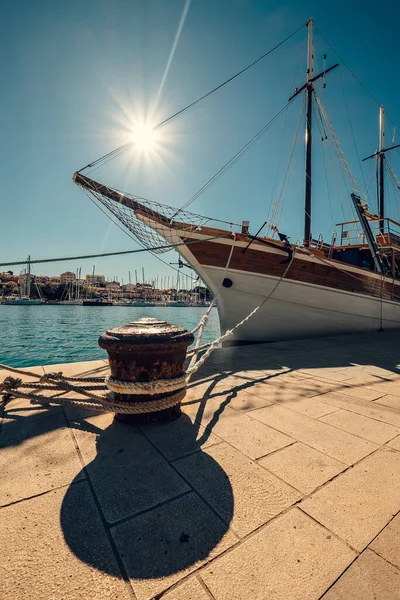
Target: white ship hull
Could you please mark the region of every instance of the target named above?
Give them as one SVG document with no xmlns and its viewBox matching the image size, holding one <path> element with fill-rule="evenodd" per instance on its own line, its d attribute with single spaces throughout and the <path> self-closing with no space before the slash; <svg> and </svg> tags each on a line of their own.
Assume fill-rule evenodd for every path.
<svg viewBox="0 0 400 600">
<path fill-rule="evenodd" d="M 400 328 L 400 307 L 398 303 L 378 299 L 290 280 L 282 280 L 274 293 L 279 278 L 247 273 L 228 269 L 225 276 L 232 280 L 233 284 L 231 288 L 221 287 L 217 303 L 222 333 L 234 327 L 262 302 L 263 298 L 271 296 L 261 308 L 244 324 L 235 333 L 231 341 L 238 343 L 263 342 L 367 331 L 374 331 L 387 328 Z M 215 287 L 219 286 L 224 269 L 212 267 L 204 267 L 204 278 Z"/>
</svg>

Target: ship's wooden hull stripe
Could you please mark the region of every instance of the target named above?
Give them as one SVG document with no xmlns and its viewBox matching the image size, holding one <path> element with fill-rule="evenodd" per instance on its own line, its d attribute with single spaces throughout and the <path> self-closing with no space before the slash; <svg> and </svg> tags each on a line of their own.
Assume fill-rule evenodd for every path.
<svg viewBox="0 0 400 600">
<path fill-rule="evenodd" d="M 292 280 L 346 291 L 373 297 L 396 301 L 400 301 L 400 295 L 397 288 L 397 283 L 394 287 L 392 280 L 369 277 L 364 271 L 355 275 L 342 270 L 338 267 L 312 261 L 305 261 L 295 256 L 286 278 Z M 244 254 L 242 248 L 235 248 L 230 263 L 230 269 L 251 273 L 281 277 L 287 267 L 287 263 L 281 264 L 286 256 L 270 252 L 261 252 L 250 247 Z M 191 252 L 201 266 L 225 267 L 229 256 L 230 249 L 228 245 L 209 242 L 200 242 L 189 247 Z"/>
</svg>

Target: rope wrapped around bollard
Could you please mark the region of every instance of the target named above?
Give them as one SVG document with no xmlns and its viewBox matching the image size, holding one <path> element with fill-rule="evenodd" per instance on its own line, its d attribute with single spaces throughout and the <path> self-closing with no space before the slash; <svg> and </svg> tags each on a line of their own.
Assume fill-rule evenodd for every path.
<svg viewBox="0 0 400 600">
<path fill-rule="evenodd" d="M 90 393 L 90 389 L 71 385 L 67 387 L 69 391 L 74 391 L 87 396 L 91 399 L 51 397 L 41 395 L 36 392 L 23 392 L 19 388 L 47 389 L 55 391 L 64 391 L 65 387 L 61 381 L 55 382 L 54 386 L 44 385 L 37 382 L 24 382 L 19 378 L 7 377 L 0 385 L 0 391 L 3 395 L 3 406 L 14 397 L 29 399 L 39 404 L 54 404 L 88 409 L 103 412 L 116 412 L 128 415 L 132 414 L 136 415 L 156 412 L 170 408 L 180 403 L 186 394 L 186 377 L 182 376 L 174 380 L 161 380 L 149 382 L 128 382 L 117 380 L 111 377 L 105 378 L 105 385 L 111 390 L 123 394 L 147 394 L 151 395 L 158 394 L 164 391 L 175 392 L 167 397 L 149 401 L 132 403 L 120 401 L 112 401 L 105 397 Z M 1 367 L 7 369 L 6 364 Z M 93 386 L 96 388 L 101 386 Z"/>
</svg>

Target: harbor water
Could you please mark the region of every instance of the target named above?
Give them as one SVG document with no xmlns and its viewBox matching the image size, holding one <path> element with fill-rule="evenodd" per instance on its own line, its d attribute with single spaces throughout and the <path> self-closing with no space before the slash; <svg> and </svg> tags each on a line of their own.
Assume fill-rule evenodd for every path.
<svg viewBox="0 0 400 600">
<path fill-rule="evenodd" d="M 0 362 L 11 366 L 18 367 L 92 360 L 107 358 L 106 352 L 99 348 L 97 341 L 99 336 L 107 330 L 144 317 L 158 318 L 184 327 L 191 331 L 197 324 L 207 308 L 199 307 L 126 307 L 121 306 L 99 307 L 86 307 L 78 305 L 8 306 L 0 304 Z M 219 322 L 217 309 L 213 307 L 203 337 L 203 344 L 212 341 L 220 334 Z"/>
</svg>

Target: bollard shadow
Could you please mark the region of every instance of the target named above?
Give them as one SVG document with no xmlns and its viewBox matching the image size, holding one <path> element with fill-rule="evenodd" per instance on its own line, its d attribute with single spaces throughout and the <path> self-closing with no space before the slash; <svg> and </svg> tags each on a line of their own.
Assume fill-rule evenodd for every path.
<svg viewBox="0 0 400 600">
<path fill-rule="evenodd" d="M 96 456 L 87 466 L 85 470 L 104 524 L 110 535 L 129 577 L 135 579 L 155 579 L 172 575 L 206 559 L 221 541 L 227 532 L 233 516 L 234 504 L 233 492 L 228 476 L 214 459 L 202 451 L 197 439 L 199 426 L 183 415 L 172 423 L 141 426 L 140 430 L 130 425 L 114 421 L 105 428 L 97 428 L 94 420 L 74 423 L 77 445 L 84 447 L 87 434 L 96 433 Z M 76 486 L 71 484 L 64 498 L 60 515 L 61 526 L 65 540 L 71 550 L 82 561 L 113 576 L 121 575 L 117 565 L 109 565 L 90 543 L 79 525 L 82 521 L 76 517 L 86 510 L 85 501 L 77 501 Z M 193 461 L 193 456 L 205 476 L 204 487 L 212 490 L 212 508 L 204 499 L 187 460 Z M 81 472 L 73 483 L 81 477 Z"/>
</svg>

